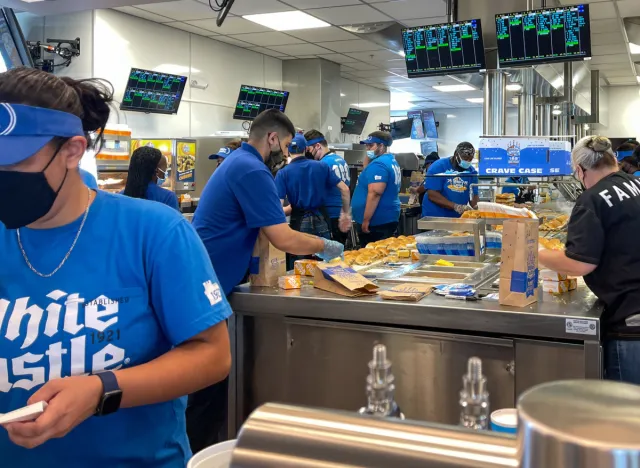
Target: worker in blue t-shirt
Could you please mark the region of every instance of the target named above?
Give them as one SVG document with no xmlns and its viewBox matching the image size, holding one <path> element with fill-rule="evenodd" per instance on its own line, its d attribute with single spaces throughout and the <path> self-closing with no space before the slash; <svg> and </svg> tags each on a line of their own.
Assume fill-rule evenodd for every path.
<svg viewBox="0 0 640 468">
<path fill-rule="evenodd" d="M 131 157 L 127 181 L 123 194 L 135 198 L 140 198 L 159 202 L 171 207 L 180 212 L 178 199 L 175 193 L 162 187 L 166 181 L 168 170 L 168 162 L 166 157 L 158 149 L 151 147 L 146 146 L 138 148 L 134 151 Z"/>
<path fill-rule="evenodd" d="M 227 157 L 231 155 L 231 153 L 239 148 L 242 144 L 242 140 L 238 139 L 234 139 L 226 144 L 220 148 L 218 152 L 209 156 L 209 160 L 218 160 L 218 168 L 222 164 Z"/>
<path fill-rule="evenodd" d="M 616 152 L 619 167 L 621 171 L 640 177 L 640 146 L 636 144 L 638 142 L 632 141 L 628 141 L 619 146 Z"/>
<path fill-rule="evenodd" d="M 96 178 L 89 172 L 83 169 L 79 168 L 79 172 L 82 180 L 87 187 L 93 190 L 98 190 L 98 184 Z"/>
<path fill-rule="evenodd" d="M 341 194 L 341 228 L 347 231 L 351 226 L 350 207 L 350 192 L 348 187 L 326 164 L 305 158 L 307 142 L 303 135 L 297 133 L 289 147 L 291 159 L 290 163 L 277 173 L 275 181 L 278 195 L 284 205 L 286 198 L 290 205 L 284 208 L 285 214 L 290 215 L 290 226 L 294 230 L 328 239 L 332 238 L 326 219 L 326 210 L 322 207 L 331 189 L 337 188 Z M 289 269 L 293 268 L 293 261 L 304 256 L 290 256 Z"/>
<path fill-rule="evenodd" d="M 293 231 L 287 222 L 272 173 L 282 166 L 288 152 L 288 147 L 296 133 L 293 125 L 286 115 L 274 108 L 263 112 L 253 121 L 248 141 L 226 158 L 224 163 L 214 173 L 205 186 L 193 218 L 193 224 L 203 241 L 222 285 L 224 294 L 230 295 L 235 287 L 242 283 L 249 271 L 253 250 L 261 230 L 272 244 L 279 250 L 296 255 L 316 255 L 328 261 L 342 255 L 344 247 L 337 242 Z M 218 396 L 220 388 L 211 388 L 193 395 L 187 416 L 192 446 L 200 447 L 214 444 L 219 426 L 225 422 L 226 400 L 217 405 L 207 407 L 209 399 L 207 392 Z"/>
<path fill-rule="evenodd" d="M 399 196 L 401 181 L 401 169 L 394 156 L 388 151 L 393 142 L 391 135 L 387 132 L 377 131 L 370 134 L 368 138 L 360 143 L 366 145 L 368 163 L 363 171 L 359 176 L 352 202 L 354 220 L 358 223 L 358 234 L 361 246 L 365 246 L 369 243 L 388 238 L 394 235 L 397 229 L 400 215 L 401 207 Z"/>
<path fill-rule="evenodd" d="M 478 199 L 478 179 L 477 172 L 471 164 L 475 156 L 475 150 L 472 144 L 468 142 L 462 142 L 457 147 L 453 157 L 438 160 L 431 165 L 427 173 L 424 184 L 427 194 L 423 200 L 422 217 L 460 217 L 466 210 L 477 207 Z M 472 189 L 472 184 L 476 184 Z"/>
<path fill-rule="evenodd" d="M 226 378 L 232 362 L 226 321 L 232 313 L 203 246 L 194 229 L 178 212 L 160 204 L 89 189 L 82 181 L 77 166 L 91 140 L 85 131 L 101 135 L 110 115 L 111 91 L 96 83 L 53 76 L 36 69 L 20 68 L 0 74 L 0 199 L 0 249 L 3 259 L 0 269 L 0 413 L 7 413 L 42 401 L 48 405 L 35 421 L 5 424 L 0 427 L 1 467 L 96 467 L 176 468 L 186 466 L 191 454 L 185 427 L 186 395 Z"/>
<path fill-rule="evenodd" d="M 321 162 L 328 166 L 343 183 L 350 188 L 351 179 L 348 165 L 344 159 L 329 149 L 328 144 L 323 134 L 317 130 L 310 130 L 305 135 L 308 144 L 307 151 L 307 157 Z M 347 238 L 347 234 L 351 227 L 345 232 L 341 231 L 340 224 L 341 218 L 343 212 L 349 214 L 349 210 L 343 210 L 343 195 L 337 187 L 332 187 L 328 192 L 324 201 L 324 205 L 326 212 L 330 219 L 330 227 L 332 239 L 345 245 Z"/>
</svg>

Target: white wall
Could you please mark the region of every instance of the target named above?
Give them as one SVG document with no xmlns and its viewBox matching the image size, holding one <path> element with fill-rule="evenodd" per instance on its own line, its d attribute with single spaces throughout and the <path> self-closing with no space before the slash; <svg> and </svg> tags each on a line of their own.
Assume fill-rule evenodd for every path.
<svg viewBox="0 0 640 468">
<path fill-rule="evenodd" d="M 346 116 L 350 107 L 360 108 L 370 113 L 362 135 L 365 136 L 372 132 L 377 130 L 380 123 L 390 124 L 390 93 L 389 91 L 354 82 L 343 78 L 341 81 L 341 116 Z M 354 136 L 352 142 L 360 139 Z"/>
<path fill-rule="evenodd" d="M 439 124 L 438 131 L 438 150 L 441 157 L 452 155 L 459 142 L 468 141 L 478 148 L 480 137 L 483 133 L 483 108 L 475 108 L 432 109 Z M 416 140 L 404 139 L 394 141 L 393 151 L 398 153 L 409 152 L 420 153 L 420 142 Z M 516 135 L 518 130 L 517 108 L 507 108 L 506 135 Z M 393 118 L 394 121 L 402 118 Z"/>
<path fill-rule="evenodd" d="M 613 138 L 632 137 L 640 138 L 640 86 L 626 86 L 624 87 L 609 87 L 609 121 L 608 128 L 603 131 L 606 135 Z"/>
</svg>

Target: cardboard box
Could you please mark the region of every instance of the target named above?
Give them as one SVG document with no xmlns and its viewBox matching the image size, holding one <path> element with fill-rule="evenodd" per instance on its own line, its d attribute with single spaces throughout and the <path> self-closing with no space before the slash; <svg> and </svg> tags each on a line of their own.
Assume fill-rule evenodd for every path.
<svg viewBox="0 0 640 468">
<path fill-rule="evenodd" d="M 570 279 L 559 281 L 543 281 L 543 291 L 554 294 L 562 294 L 577 289 L 577 278 L 568 278 Z"/>
<path fill-rule="evenodd" d="M 296 260 L 294 263 L 294 272 L 296 275 L 313 277 L 315 274 L 316 267 L 319 262 L 316 260 L 305 259 L 301 260 Z"/>
<path fill-rule="evenodd" d="M 538 220 L 516 219 L 504 221 L 502 259 L 500 272 L 499 301 L 501 305 L 524 307 L 538 301 L 539 276 L 538 267 Z"/>
<path fill-rule="evenodd" d="M 382 299 L 387 300 L 406 301 L 417 302 L 419 301 L 428 295 L 434 290 L 434 286 L 411 283 L 409 284 L 402 284 L 394 286 L 392 289 L 383 291 L 377 293 Z"/>
<path fill-rule="evenodd" d="M 343 262 L 329 264 L 327 263 L 317 263 L 314 279 L 314 287 L 323 290 L 348 297 L 359 297 L 374 294 L 380 289 L 373 283 Z"/>
<path fill-rule="evenodd" d="M 551 270 L 545 269 L 540 271 L 540 279 L 543 281 L 565 281 L 569 278 L 567 276 L 553 271 Z"/>
<path fill-rule="evenodd" d="M 286 290 L 301 289 L 302 285 L 301 276 L 297 275 L 290 275 L 286 276 L 282 276 L 278 278 L 278 286 L 282 289 Z"/>
</svg>

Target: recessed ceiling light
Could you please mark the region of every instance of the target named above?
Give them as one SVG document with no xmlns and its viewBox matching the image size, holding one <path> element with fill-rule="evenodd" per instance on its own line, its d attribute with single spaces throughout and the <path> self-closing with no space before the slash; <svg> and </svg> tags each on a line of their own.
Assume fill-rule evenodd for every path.
<svg viewBox="0 0 640 468">
<path fill-rule="evenodd" d="M 640 54 L 640 45 L 633 43 L 629 43 L 630 53 L 633 54 Z"/>
<path fill-rule="evenodd" d="M 385 107 L 389 107 L 391 103 L 387 102 L 368 102 L 364 103 L 356 104 L 351 104 L 351 106 L 359 108 L 372 108 Z"/>
<path fill-rule="evenodd" d="M 636 77 L 638 82 L 640 83 L 640 75 L 639 75 Z"/>
<path fill-rule="evenodd" d="M 464 84 L 461 84 L 457 85 L 443 85 L 433 86 L 433 89 L 444 92 L 457 92 L 469 91 L 473 91 L 477 90 L 473 87 L 469 85 Z"/>
<path fill-rule="evenodd" d="M 246 15 L 243 18 L 277 31 L 285 31 L 309 29 L 316 28 L 329 27 L 330 24 L 301 11 L 289 11 L 286 12 L 262 14 Z"/>
<path fill-rule="evenodd" d="M 506 89 L 509 91 L 519 91 L 522 89 L 522 85 L 518 83 L 511 83 L 506 86 Z"/>
<path fill-rule="evenodd" d="M 471 103 L 480 104 L 484 103 L 484 98 L 468 98 L 467 101 Z"/>
</svg>

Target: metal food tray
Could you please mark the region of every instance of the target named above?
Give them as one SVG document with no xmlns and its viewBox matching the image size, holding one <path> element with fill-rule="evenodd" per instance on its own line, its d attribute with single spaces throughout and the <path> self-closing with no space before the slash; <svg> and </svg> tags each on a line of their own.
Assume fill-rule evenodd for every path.
<svg viewBox="0 0 640 468">
<path fill-rule="evenodd" d="M 449 218 L 435 217 L 424 217 L 417 221 L 418 229 L 425 230 L 442 230 L 458 232 L 463 231 L 471 231 L 474 236 L 474 250 L 477 254 L 473 256 L 445 255 L 433 254 L 420 254 L 421 258 L 428 261 L 432 261 L 440 259 L 453 261 L 467 261 L 484 262 L 486 255 L 481 248 L 481 238 L 486 239 L 486 223 L 484 219 Z"/>
</svg>

